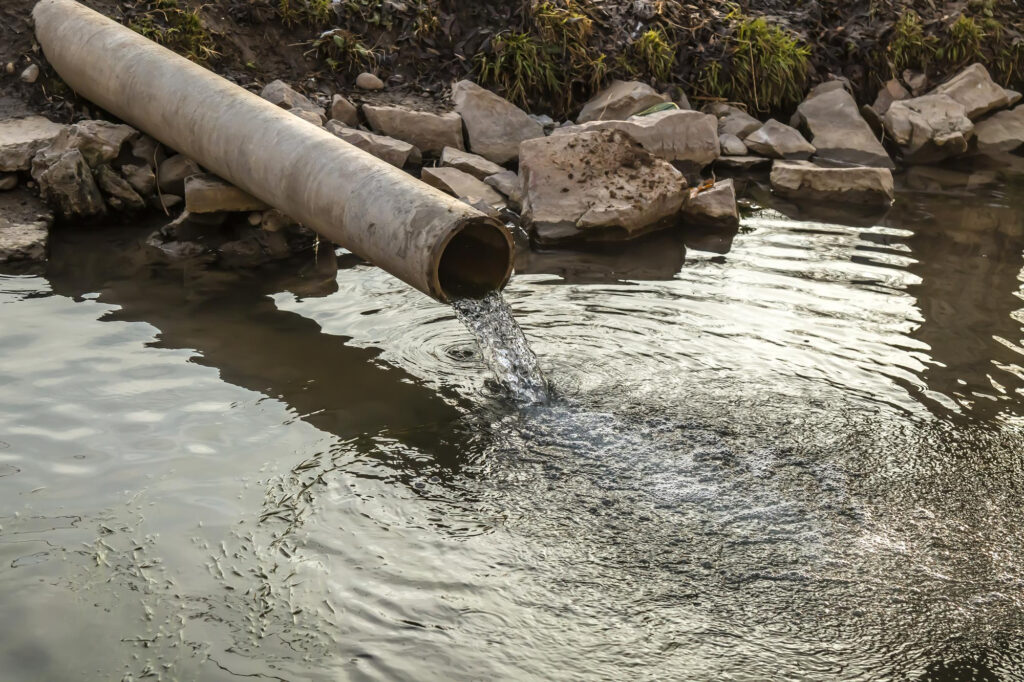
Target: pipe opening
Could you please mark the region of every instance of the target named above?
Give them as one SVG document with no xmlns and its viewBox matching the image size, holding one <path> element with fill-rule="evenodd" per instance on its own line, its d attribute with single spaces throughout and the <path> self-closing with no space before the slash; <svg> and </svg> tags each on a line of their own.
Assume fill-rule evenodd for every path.
<svg viewBox="0 0 1024 682">
<path fill-rule="evenodd" d="M 489 219 L 468 221 L 450 238 L 443 251 L 438 266 L 438 279 L 444 297 L 449 300 L 459 298 L 479 298 L 494 290 L 500 289 L 506 284 L 511 273 L 513 254 L 513 245 L 510 236 L 503 226 Z"/>
</svg>

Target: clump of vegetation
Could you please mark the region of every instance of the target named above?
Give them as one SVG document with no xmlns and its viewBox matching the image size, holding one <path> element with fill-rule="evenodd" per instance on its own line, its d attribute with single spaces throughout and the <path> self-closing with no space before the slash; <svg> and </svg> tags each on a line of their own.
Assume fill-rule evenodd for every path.
<svg viewBox="0 0 1024 682">
<path fill-rule="evenodd" d="M 926 36 L 920 16 L 913 10 L 908 10 L 902 14 L 893 27 L 893 33 L 888 48 L 889 59 L 897 75 L 907 68 L 925 72 L 935 55 L 937 40 L 934 36 Z"/>
<path fill-rule="evenodd" d="M 537 39 L 526 33 L 505 32 L 495 36 L 491 42 L 490 50 L 476 55 L 478 77 L 481 83 L 496 86 L 503 91 L 508 99 L 525 106 L 534 92 L 553 93 L 559 90 L 562 82 L 550 55 Z"/>
<path fill-rule="evenodd" d="M 645 71 L 659 81 L 668 81 L 676 62 L 676 46 L 671 44 L 663 28 L 657 27 L 645 32 L 630 44 L 629 52 L 634 63 L 641 66 L 640 72 Z"/>
<path fill-rule="evenodd" d="M 986 36 L 985 31 L 972 17 L 962 14 L 947 28 L 947 39 L 937 51 L 937 56 L 952 67 L 962 66 L 968 63 L 982 59 L 982 44 Z"/>
<path fill-rule="evenodd" d="M 811 49 L 795 36 L 760 17 L 751 19 L 735 11 L 730 14 L 734 27 L 725 58 L 725 65 L 718 61 L 707 62 L 701 81 L 707 91 L 714 96 L 744 103 L 753 110 L 762 111 L 779 110 L 799 102 L 805 94 L 809 72 Z"/>
<path fill-rule="evenodd" d="M 321 34 L 312 44 L 319 57 L 323 59 L 332 70 L 353 73 L 368 70 L 374 70 L 379 64 L 382 58 L 380 51 L 367 47 L 361 38 L 353 32 L 343 29 L 334 29 Z"/>
<path fill-rule="evenodd" d="M 323 28 L 331 25 L 335 19 L 331 0 L 279 0 L 277 9 L 283 23 L 290 26 L 295 25 L 304 25 L 316 28 Z"/>
<path fill-rule="evenodd" d="M 129 12 L 128 27 L 146 37 L 182 54 L 193 61 L 201 63 L 219 55 L 213 36 L 206 28 L 201 18 L 199 9 L 179 6 L 178 0 L 153 0 L 137 2 Z"/>
</svg>

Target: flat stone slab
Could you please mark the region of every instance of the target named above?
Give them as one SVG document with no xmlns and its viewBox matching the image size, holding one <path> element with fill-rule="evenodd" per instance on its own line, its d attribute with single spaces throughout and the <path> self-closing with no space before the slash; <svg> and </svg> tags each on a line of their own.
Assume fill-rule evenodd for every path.
<svg viewBox="0 0 1024 682">
<path fill-rule="evenodd" d="M 597 94 L 584 105 L 577 119 L 580 124 L 600 120 L 624 120 L 655 105 L 669 101 L 668 97 L 656 91 L 648 85 L 640 82 L 615 80 L 606 88 Z"/>
<path fill-rule="evenodd" d="M 451 147 L 445 147 L 441 154 L 441 165 L 449 166 L 470 174 L 483 181 L 488 177 L 506 171 L 503 167 L 490 161 L 483 157 L 475 154 Z"/>
<path fill-rule="evenodd" d="M 399 168 L 403 167 L 408 163 L 420 163 L 422 159 L 422 154 L 418 148 L 409 143 L 386 136 L 367 132 L 354 128 L 350 128 L 332 119 L 324 126 L 327 130 L 344 141 L 377 157 Z"/>
<path fill-rule="evenodd" d="M 186 209 L 189 213 L 196 214 L 223 212 L 245 212 L 266 210 L 270 208 L 267 204 L 214 175 L 210 174 L 200 174 L 188 177 L 185 181 L 185 199 Z"/>
<path fill-rule="evenodd" d="M 54 220 L 53 214 L 45 204 L 26 190 L 16 190 L 0 194 L 0 263 L 27 262 L 43 262 L 46 257 L 49 232 Z"/>
<path fill-rule="evenodd" d="M 531 118 L 523 110 L 501 97 L 469 81 L 464 80 L 456 83 L 452 88 L 452 98 L 456 112 L 462 116 L 467 134 L 469 150 L 500 165 L 518 159 L 520 142 L 544 136 L 544 126 Z"/>
<path fill-rule="evenodd" d="M 396 106 L 375 106 L 367 104 L 363 106 L 363 112 L 371 128 L 377 133 L 407 142 L 427 153 L 440 154 L 446 146 L 461 150 L 465 149 L 462 118 L 459 114 L 452 112 L 440 114 L 414 110 Z"/>
<path fill-rule="evenodd" d="M 505 207 L 506 203 L 505 199 L 497 190 L 470 174 L 452 167 L 437 167 L 435 168 L 424 168 L 421 173 L 421 178 L 423 182 L 459 198 L 464 199 L 471 205 L 481 201 L 488 205 L 499 209 Z"/>
<path fill-rule="evenodd" d="M 1001 111 L 975 125 L 975 130 L 978 150 L 983 153 L 1013 151 L 1024 145 L 1024 104 L 1012 110 Z"/>
<path fill-rule="evenodd" d="M 772 163 L 772 159 L 760 156 L 746 155 L 748 156 L 720 156 L 714 163 L 715 168 L 735 170 L 749 170 L 760 167 L 766 166 Z"/>
<path fill-rule="evenodd" d="M 984 65 L 977 63 L 968 67 L 948 81 L 936 87 L 933 94 L 944 94 L 963 105 L 966 111 L 966 116 L 973 121 L 978 119 L 988 112 L 1010 106 L 1011 98 L 1009 92 L 994 82 Z"/>
<path fill-rule="evenodd" d="M 22 118 L 0 120 L 0 172 L 29 171 L 33 156 L 39 151 L 50 144 L 66 127 L 39 116 L 29 116 Z"/>
<path fill-rule="evenodd" d="M 721 229 L 735 229 L 740 222 L 734 182 L 731 178 L 714 183 L 712 187 L 693 196 L 687 198 L 682 208 L 682 218 L 684 226 L 694 226 Z"/>
<path fill-rule="evenodd" d="M 895 167 L 888 154 L 860 113 L 860 109 L 851 95 L 841 87 L 807 98 L 800 104 L 792 122 L 793 126 L 808 133 L 809 141 L 816 149 L 815 157 L 837 163 L 878 167 L 891 169 Z"/>
<path fill-rule="evenodd" d="M 890 205 L 894 199 L 894 183 L 891 171 L 885 168 L 859 167 L 825 168 L 806 161 L 786 161 L 776 160 L 773 165 L 770 180 L 773 191 L 780 196 L 793 200 L 823 201 L 830 202 L 838 201 L 874 205 Z"/>
</svg>

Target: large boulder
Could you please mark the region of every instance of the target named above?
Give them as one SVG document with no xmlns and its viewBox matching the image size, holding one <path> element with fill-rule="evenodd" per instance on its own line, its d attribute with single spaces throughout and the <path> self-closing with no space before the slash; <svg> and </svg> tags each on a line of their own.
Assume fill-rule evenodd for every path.
<svg viewBox="0 0 1024 682">
<path fill-rule="evenodd" d="M 649 152 L 662 159 L 696 167 L 703 167 L 719 157 L 720 151 L 717 122 L 714 116 L 690 110 L 677 110 L 673 109 L 644 116 L 635 116 L 623 121 L 596 121 L 579 125 L 562 127 L 553 131 L 551 136 L 570 135 L 601 130 L 618 130 L 627 134 Z"/>
<path fill-rule="evenodd" d="M 894 164 L 862 115 L 854 99 L 845 89 L 839 87 L 807 98 L 800 104 L 791 124 L 805 133 L 816 150 L 815 158 L 843 164 L 868 166 L 892 169 Z"/>
<path fill-rule="evenodd" d="M 445 147 L 441 154 L 441 165 L 451 167 L 470 174 L 478 179 L 483 180 L 490 176 L 501 173 L 506 170 L 503 167 L 475 154 L 450 147 Z"/>
<path fill-rule="evenodd" d="M 91 170 L 81 152 L 77 149 L 61 150 L 39 152 L 33 160 L 32 170 L 33 177 L 39 184 L 42 196 L 59 211 L 60 215 L 67 219 L 79 217 L 92 217 L 105 213 L 106 207 L 101 193 L 95 181 Z"/>
<path fill-rule="evenodd" d="M 711 188 L 688 197 L 683 206 L 681 215 L 684 226 L 693 226 L 720 229 L 735 229 L 739 224 L 739 216 L 736 198 L 736 193 L 733 179 L 728 179 L 715 183 Z"/>
<path fill-rule="evenodd" d="M 314 115 L 316 121 L 312 121 L 322 125 L 327 119 L 324 109 L 280 80 L 275 80 L 265 86 L 260 94 L 262 98 L 284 109 L 294 113 L 307 112 Z"/>
<path fill-rule="evenodd" d="M 399 168 L 403 167 L 408 163 L 416 164 L 421 162 L 422 156 L 418 148 L 407 142 L 345 126 L 336 121 L 331 120 L 324 126 L 330 132 L 344 141 L 377 157 Z"/>
<path fill-rule="evenodd" d="M 739 108 L 722 103 L 711 103 L 704 108 L 705 112 L 715 116 L 718 122 L 718 132 L 722 135 L 734 135 L 741 140 L 762 126 L 760 121 Z"/>
<path fill-rule="evenodd" d="M 451 112 L 440 114 L 414 110 L 396 106 L 383 106 L 363 105 L 363 112 L 370 126 L 375 132 L 410 143 L 424 152 L 438 154 L 446 147 L 452 147 L 460 150 L 464 149 L 462 118 L 459 114 Z"/>
<path fill-rule="evenodd" d="M 986 68 L 979 63 L 975 63 L 933 90 L 933 94 L 944 94 L 963 105 L 969 118 L 973 121 L 987 113 L 1010 105 L 1011 96 L 1007 91 L 992 80 Z"/>
<path fill-rule="evenodd" d="M 9 119 L 0 121 L 0 171 L 5 172 L 28 171 L 35 154 L 49 145 L 64 130 L 65 126 L 52 122 L 42 116 L 30 116 L 22 118 Z"/>
<path fill-rule="evenodd" d="M 891 105 L 883 118 L 885 129 L 892 140 L 899 146 L 905 163 L 912 164 L 932 163 L 963 154 L 974 131 L 974 125 L 967 116 L 963 105 L 945 94 L 932 94 L 896 102 Z"/>
<path fill-rule="evenodd" d="M 655 105 L 669 101 L 668 97 L 656 91 L 648 85 L 640 82 L 615 80 L 611 85 L 597 94 L 584 105 L 577 119 L 578 124 L 601 120 L 624 120 Z"/>
<path fill-rule="evenodd" d="M 667 162 L 652 155 L 621 131 L 605 129 L 553 136 L 524 142 L 521 149 L 520 170 L 524 191 L 523 215 L 525 224 L 533 229 L 541 243 L 570 239 L 611 240 L 631 239 L 675 221 L 686 195 L 686 183 L 682 174 Z"/>
<path fill-rule="evenodd" d="M 520 143 L 526 140 L 544 137 L 544 128 L 542 124 L 534 120 L 521 109 L 495 94 L 467 80 L 456 82 L 452 89 L 452 97 L 456 112 L 461 115 L 465 125 L 470 150 L 498 164 L 505 164 L 518 158 Z"/>
<path fill-rule="evenodd" d="M 1002 152 L 1010 152 L 1024 146 L 1024 104 L 1012 110 L 1002 111 L 974 125 L 978 151 L 983 153 Z"/>
<path fill-rule="evenodd" d="M 503 196 L 492 187 L 470 174 L 451 167 L 423 168 L 420 179 L 425 183 L 466 201 L 471 204 L 475 204 L 481 201 L 488 205 L 499 209 L 505 207 L 506 203 Z"/>
<path fill-rule="evenodd" d="M 773 158 L 790 159 L 808 159 L 815 151 L 815 147 L 806 141 L 802 135 L 795 129 L 779 122 L 774 119 L 769 119 L 762 127 L 745 138 L 744 143 L 749 150 L 757 154 Z"/>
<path fill-rule="evenodd" d="M 770 183 L 775 193 L 787 199 L 826 202 L 838 201 L 872 205 L 890 205 L 894 198 L 894 184 L 891 171 L 887 168 L 861 167 L 823 168 L 806 161 L 789 161 L 777 160 L 773 164 L 770 176 Z"/>
<path fill-rule="evenodd" d="M 191 176 L 185 180 L 184 191 L 186 210 L 191 214 L 199 214 L 223 212 L 239 212 L 262 211 L 270 208 L 267 204 L 231 184 L 212 174 L 199 174 Z"/>
<path fill-rule="evenodd" d="M 0 194 L 0 263 L 25 262 L 40 262 L 45 260 L 49 233 L 53 220 L 53 214 L 45 204 L 24 189 Z"/>
</svg>

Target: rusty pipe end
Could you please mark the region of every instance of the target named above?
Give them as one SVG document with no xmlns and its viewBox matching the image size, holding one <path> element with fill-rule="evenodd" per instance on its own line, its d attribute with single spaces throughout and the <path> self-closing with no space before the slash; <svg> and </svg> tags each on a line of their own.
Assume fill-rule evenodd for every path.
<svg viewBox="0 0 1024 682">
<path fill-rule="evenodd" d="M 509 230 L 497 220 L 481 214 L 461 220 L 439 246 L 432 260 L 435 265 L 432 281 L 434 298 L 447 303 L 456 298 L 479 298 L 493 291 L 503 289 L 511 277 L 514 259 L 514 242 Z"/>
</svg>

